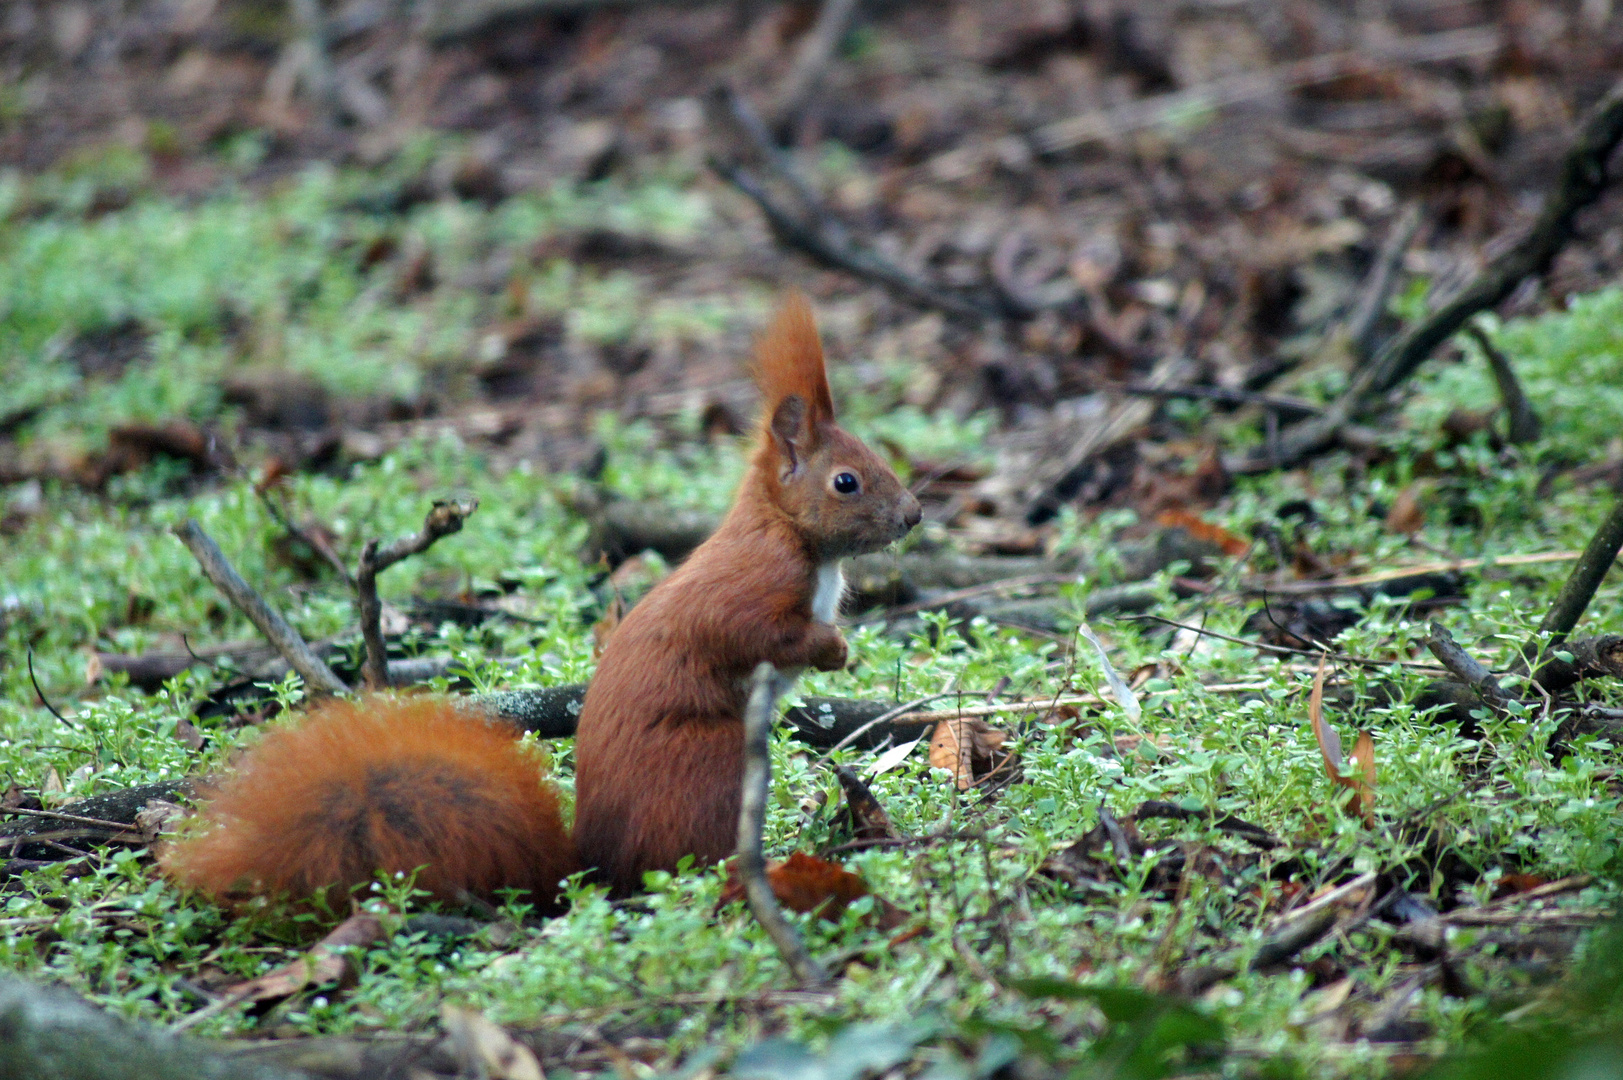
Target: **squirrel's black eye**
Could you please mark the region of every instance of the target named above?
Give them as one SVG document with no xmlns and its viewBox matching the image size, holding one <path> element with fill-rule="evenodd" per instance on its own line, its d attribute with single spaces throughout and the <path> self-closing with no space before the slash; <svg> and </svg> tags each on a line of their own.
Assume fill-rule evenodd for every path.
<svg viewBox="0 0 1623 1080">
<path fill-rule="evenodd" d="M 849 472 L 841 472 L 834 477 L 832 483 L 833 489 L 840 494 L 855 494 L 860 488 L 860 483 L 857 477 Z"/>
</svg>

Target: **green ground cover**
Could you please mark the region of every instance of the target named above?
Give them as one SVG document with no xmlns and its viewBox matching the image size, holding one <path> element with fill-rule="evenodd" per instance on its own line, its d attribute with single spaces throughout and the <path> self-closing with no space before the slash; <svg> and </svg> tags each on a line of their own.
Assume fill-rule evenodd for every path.
<svg viewBox="0 0 1623 1080">
<path fill-rule="evenodd" d="M 769 998 L 789 980 L 769 941 L 741 908 L 716 911 L 717 870 L 654 879 L 645 902 L 617 905 L 578 885 L 569 914 L 497 941 L 398 934 L 360 952 L 356 985 L 299 994 L 265 1012 L 219 1009 L 193 1028 L 206 1036 L 430 1030 L 448 998 L 518 1028 L 587 1024 L 655 1038 L 654 1071 L 781 1033 L 855 1055 L 862 1039 L 944 1077 L 987 1076 L 1020 1055 L 1131 1076 L 1178 1072 L 1338 1075 L 1385 1072 L 1391 1048 L 1329 1035 L 1336 985 L 1315 971 L 1347 971 L 1351 1000 L 1374 1009 L 1418 970 L 1380 920 L 1316 943 L 1286 972 L 1248 972 L 1283 886 L 1240 842 L 1196 821 L 1153 827 L 1231 853 L 1236 869 L 1164 896 L 1147 861 L 1094 890 L 1075 892 L 1037 872 L 1050 853 L 1149 799 L 1235 814 L 1285 839 L 1302 883 L 1369 869 L 1406 877 L 1414 894 L 1445 906 L 1443 861 L 1474 867 L 1466 898 L 1486 902 L 1504 874 L 1595 878 L 1561 902 L 1589 911 L 1616 907 L 1622 817 L 1613 744 L 1591 733 L 1548 755 L 1554 720 L 1535 708 L 1461 732 L 1413 704 L 1425 679 L 1394 662 L 1422 658 L 1426 619 L 1395 599 L 1375 602 L 1335 643 L 1342 653 L 1392 663 L 1336 668 L 1356 703 L 1330 711 L 1333 726 L 1375 732 L 1377 829 L 1342 811 L 1306 717 L 1312 670 L 1215 637 L 1194 642 L 1130 620 L 1100 622 L 1118 671 L 1155 666 L 1137 722 L 1111 707 L 1078 723 L 1008 727 L 1022 776 L 993 800 L 958 792 L 917 753 L 871 782 L 901 833 L 972 836 L 841 856 L 927 932 L 892 946 L 860 901 L 841 924 L 802 923 L 815 954 L 847 958 L 831 1002 Z M 408 397 L 467 378 L 477 332 L 511 297 L 461 283 L 495 254 L 530 248 L 555 231 L 601 223 L 681 240 L 704 228 L 710 209 L 678 176 L 479 205 L 445 200 L 389 211 L 389 177 L 311 170 L 268 191 L 239 190 L 188 204 L 140 194 L 127 208 L 88 219 L 52 189 L 11 195 L 0 245 L 0 415 L 22 415 L 18 446 L 88 453 L 118 424 L 178 417 L 235 425 L 219 384 L 240 365 L 266 365 L 314 376 L 338 394 Z M 252 637 L 252 628 L 213 591 L 169 528 L 193 516 L 309 639 L 337 635 L 355 653 L 353 604 L 344 583 L 276 556 L 280 528 L 242 479 L 195 485 L 162 461 L 93 493 L 59 482 L 0 491 L 0 504 L 39 496 L 44 506 L 0 541 L 0 776 L 59 805 L 66 799 L 217 768 L 253 731 L 205 720 L 206 750 L 193 752 L 175 733 L 221 676 L 196 667 L 149 697 L 120 681 L 85 688 L 88 651 L 140 652 L 183 632 L 194 647 Z M 1452 407 L 1490 407 L 1493 386 L 1478 360 L 1436 364 L 1419 382 L 1391 458 L 1366 472 L 1329 467 L 1242 482 L 1209 517 L 1240 536 L 1286 501 L 1309 499 L 1319 518 L 1310 545 L 1369 566 L 1580 549 L 1612 500 L 1548 470 L 1603 459 L 1623 428 L 1623 289 L 1577 299 L 1566 312 L 1495 328 L 1546 424 L 1542 442 L 1517 452 L 1437 441 L 1437 420 Z M 591 629 L 607 598 L 599 571 L 578 558 L 587 525 L 570 509 L 576 478 L 506 467 L 449 437 L 418 441 L 375 461 L 288 480 L 289 505 L 333 527 L 341 551 L 413 529 L 434 496 L 478 496 L 468 528 L 385 577 L 385 598 L 502 591 L 528 620 L 414 631 L 409 648 L 461 658 L 475 685 L 556 685 L 590 677 Z M 175 1026 L 207 1006 L 197 980 L 251 977 L 296 957 L 311 928 L 271 916 L 233 918 L 158 881 L 143 852 L 117 849 L 67 872 L 67 863 L 14 877 L 0 896 L 0 966 L 70 986 L 120 1014 Z M 953 627 L 938 619 L 933 633 L 897 640 L 868 625 L 851 630 L 852 669 L 803 679 L 799 693 L 889 699 L 951 690 L 1043 694 L 1105 687 L 1093 653 L 984 623 Z M 561 313 L 582 341 L 743 334 L 771 303 L 761 287 L 668 306 L 638 277 L 579 270 L 555 260 L 525 275 L 532 309 Z M 1450 942 L 1458 970 L 1420 985 L 1410 1010 L 1424 1054 L 1461 1045 L 1508 1010 L 1559 1012 L 1549 969 L 1505 960 L 1461 927 Z M 686 440 L 676 433 L 604 419 L 605 487 L 719 510 L 743 464 L 742 442 Z M 1537 624 L 1567 568 L 1558 562 L 1480 574 L 1439 618 L 1482 659 L 1502 669 Z M 769 853 L 841 843 L 838 784 L 812 752 L 783 738 L 775 743 Z M 891 398 L 850 402 L 855 427 L 927 457 L 975 455 L 990 421 L 927 417 Z M 442 285 L 404 301 L 358 253 L 380 237 L 431 249 Z M 150 334 L 148 352 L 113 378 L 85 374 L 72 363 L 72 343 L 135 321 Z M 1170 599 L 1158 613 L 1242 638 L 1256 603 Z M 1184 1006 L 1124 990 L 1209 962 L 1238 970 Z M 1380 511 L 1420 476 L 1429 482 L 1425 524 L 1414 540 L 1385 530 Z M 1105 552 L 1121 515 L 1062 521 L 1061 546 Z M 1619 631 L 1623 585 L 1612 579 L 1595 599 L 1583 632 Z M 408 883 L 380 883 L 366 902 L 398 919 L 412 904 Z M 772 1043 L 743 1062 L 782 1076 L 798 1050 Z M 1078 612 L 1090 589 L 1111 583 L 1109 563 L 1067 591 Z M 23 659 L 31 652 L 39 683 L 72 723 L 39 707 Z M 557 745 L 553 769 L 567 791 L 570 748 Z M 874 755 L 842 750 L 834 759 L 864 770 Z M 1619 705 L 1616 687 L 1595 684 L 1589 700 Z M 1617 1018 L 1618 998 L 1601 994 L 1593 1015 Z M 1247 694 L 1205 690 L 1226 683 L 1261 683 Z M 1375 683 L 1398 686 L 1398 699 L 1380 704 Z"/>
</svg>

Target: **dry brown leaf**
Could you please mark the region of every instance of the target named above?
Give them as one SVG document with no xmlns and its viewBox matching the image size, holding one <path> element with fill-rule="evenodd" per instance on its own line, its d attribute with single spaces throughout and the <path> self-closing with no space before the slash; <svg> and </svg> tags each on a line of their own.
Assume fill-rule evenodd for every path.
<svg viewBox="0 0 1623 1080">
<path fill-rule="evenodd" d="M 192 751 L 200 751 L 205 746 L 205 739 L 201 731 L 191 722 L 189 718 L 183 715 L 176 721 L 175 738 Z"/>
<path fill-rule="evenodd" d="M 546 1080 L 540 1064 L 532 1051 L 478 1011 L 449 1003 L 443 1003 L 440 1012 L 441 1023 L 449 1038 L 462 1075 L 487 1077 L 491 1080 Z"/>
<path fill-rule="evenodd" d="M 859 897 L 869 895 L 869 890 L 862 878 L 836 863 L 801 852 L 794 852 L 787 860 L 769 862 L 765 873 L 768 882 L 781 907 L 800 913 L 815 912 L 828 921 L 838 921 L 850 903 Z M 888 930 L 896 929 L 906 922 L 906 914 L 881 897 L 875 897 L 874 917 L 878 927 Z M 745 900 L 745 889 L 734 864 L 728 865 L 728 876 L 718 903 L 718 908 Z"/>
<path fill-rule="evenodd" d="M 1376 777 L 1375 755 L 1372 732 L 1361 729 L 1352 752 L 1359 766 L 1359 775 L 1350 778 L 1360 816 L 1367 828 L 1374 828 L 1375 822 L 1374 810 Z"/>
<path fill-rule="evenodd" d="M 1006 766 L 1010 756 L 1001 752 L 1008 736 L 978 718 L 940 720 L 932 734 L 929 755 L 929 765 L 952 773 L 956 786 L 961 790 L 967 790 Z"/>
<path fill-rule="evenodd" d="M 1358 769 L 1356 774 L 1345 773 L 1343 769 L 1349 763 L 1344 759 L 1339 733 L 1323 721 L 1323 694 L 1328 655 L 1322 654 L 1315 676 L 1309 703 L 1309 719 L 1323 758 L 1327 775 L 1335 785 L 1349 789 L 1353 793 L 1348 806 L 1349 812 L 1358 814 L 1368 828 L 1374 828 L 1374 798 L 1376 779 L 1375 755 L 1372 732 L 1360 730 L 1353 753 Z"/>
<path fill-rule="evenodd" d="M 380 921 L 372 916 L 357 915 L 344 920 L 299 959 L 263 975 L 234 985 L 227 990 L 227 996 L 234 1001 L 264 1001 L 287 997 L 309 986 L 340 982 L 348 971 L 347 958 L 334 950 L 347 946 L 365 946 L 378 940 L 384 935 Z"/>
<path fill-rule="evenodd" d="M 1421 481 L 1416 481 L 1405 488 L 1395 497 L 1385 518 L 1385 528 L 1390 532 L 1403 535 L 1414 535 L 1427 523 L 1423 497 L 1430 486 Z"/>
</svg>

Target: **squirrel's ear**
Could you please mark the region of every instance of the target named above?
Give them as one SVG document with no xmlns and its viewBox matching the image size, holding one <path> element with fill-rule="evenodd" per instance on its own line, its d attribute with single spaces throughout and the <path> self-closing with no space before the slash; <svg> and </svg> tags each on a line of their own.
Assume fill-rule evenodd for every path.
<svg viewBox="0 0 1623 1080">
<path fill-rule="evenodd" d="M 769 419 L 768 429 L 781 464 L 781 472 L 785 477 L 799 470 L 801 458 L 810 451 L 810 443 L 814 436 L 805 400 L 798 395 L 791 394 L 780 401 Z"/>
<path fill-rule="evenodd" d="M 791 292 L 774 320 L 757 344 L 755 376 L 767 409 L 775 409 L 792 395 L 798 397 L 812 427 L 834 420 L 832 401 L 827 382 L 823 353 L 810 304 L 800 292 Z"/>
</svg>

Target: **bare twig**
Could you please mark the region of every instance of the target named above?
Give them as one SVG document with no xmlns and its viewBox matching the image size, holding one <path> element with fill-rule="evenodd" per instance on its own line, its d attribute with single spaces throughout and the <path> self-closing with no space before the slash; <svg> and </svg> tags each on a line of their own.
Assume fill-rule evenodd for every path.
<svg viewBox="0 0 1623 1080">
<path fill-rule="evenodd" d="M 427 550 L 440 538 L 460 531 L 466 518 L 477 509 L 478 500 L 463 502 L 435 500 L 420 532 L 398 539 L 380 551 L 377 540 L 369 540 L 363 550 L 355 580 L 359 600 L 360 620 L 366 655 L 363 665 L 363 676 L 369 689 L 377 690 L 389 686 L 387 654 L 381 629 L 381 605 L 376 586 L 377 575 L 401 560 Z"/>
<path fill-rule="evenodd" d="M 296 525 L 266 489 L 253 485 L 266 510 L 290 538 L 303 544 L 334 568 L 348 587 L 355 588 L 355 577 L 330 545 L 313 537 Z"/>
<path fill-rule="evenodd" d="M 816 89 L 836 48 L 847 33 L 858 5 L 858 0 L 825 0 L 816 21 L 803 39 L 777 95 L 772 112 L 779 122 L 792 118 Z"/>
<path fill-rule="evenodd" d="M 27 666 L 30 682 L 43 707 L 55 718 L 69 728 L 79 730 L 79 726 L 68 719 L 59 712 L 45 695 L 38 681 L 34 670 L 33 659 L 33 650 L 30 648 L 27 654 Z"/>
<path fill-rule="evenodd" d="M 1500 716 L 1508 715 L 1512 700 L 1488 669 L 1464 650 L 1452 637 L 1448 630 L 1436 621 L 1431 621 L 1426 644 L 1429 650 L 1454 676 L 1470 688 L 1487 707 Z"/>
<path fill-rule="evenodd" d="M 1357 301 L 1347 318 L 1343 328 L 1346 340 L 1357 358 L 1362 361 L 1373 355 L 1375 334 L 1386 311 L 1403 258 L 1418 232 L 1423 220 L 1418 205 L 1410 203 L 1390 229 L 1366 279 Z"/>
<path fill-rule="evenodd" d="M 860 251 L 839 243 L 825 232 L 808 223 L 799 221 L 776 201 L 755 179 L 735 164 L 712 158 L 711 167 L 757 204 L 780 241 L 805 253 L 831 267 L 885 286 L 910 302 L 962 318 L 978 320 L 996 316 L 994 311 L 937 289 L 916 279 L 897 266 L 868 251 Z"/>
<path fill-rule="evenodd" d="M 1524 392 L 1508 357 L 1493 342 L 1480 326 L 1474 323 L 1466 326 L 1466 332 L 1482 351 L 1490 366 L 1507 415 L 1507 440 L 1513 444 L 1523 444 L 1536 441 L 1541 434 L 1542 424 Z"/>
<path fill-rule="evenodd" d="M 1540 646 L 1551 648 L 1565 640 L 1580 619 L 1623 547 L 1623 497 L 1620 497 L 1586 546 L 1539 627 L 1538 636 L 1524 648 L 1524 655 L 1533 655 Z"/>
<path fill-rule="evenodd" d="M 218 546 L 194 519 L 188 519 L 173 530 L 192 553 L 209 579 L 222 594 L 256 626 L 277 651 L 304 680 L 308 693 L 313 696 L 346 693 L 349 689 L 309 647 L 294 629 L 249 586 L 227 559 Z"/>
<path fill-rule="evenodd" d="M 1181 399 L 1206 400 L 1237 406 L 1256 405 L 1288 418 L 1300 418 L 1318 415 L 1322 410 L 1313 403 L 1297 398 L 1270 395 L 1226 387 L 1205 385 L 1157 386 L 1144 383 L 1132 383 L 1109 388 L 1131 396 L 1142 396 L 1161 399 Z"/>
<path fill-rule="evenodd" d="M 1621 81 L 1589 112 L 1563 162 L 1562 168 L 1541 214 L 1524 236 L 1483 268 L 1463 290 L 1383 348 L 1379 355 L 1356 374 L 1345 391 L 1321 416 L 1302 421 L 1281 433 L 1277 454 L 1256 454 L 1235 462 L 1231 471 L 1255 472 L 1291 466 L 1334 441 L 1343 427 L 1414 373 L 1440 345 L 1459 331 L 1474 315 L 1499 303 L 1526 278 L 1542 273 L 1572 235 L 1577 213 L 1596 199 L 1611 181 L 1607 161 L 1623 137 L 1623 85 Z"/>
<path fill-rule="evenodd" d="M 741 134 L 763 166 L 793 192 L 800 205 L 799 213 L 782 204 L 758 179 L 735 162 L 712 156 L 709 166 L 757 204 L 780 241 L 829 266 L 885 286 L 911 302 L 961 318 L 978 321 L 1004 314 L 993 304 L 976 302 L 941 290 L 921 280 L 872 251 L 857 248 L 844 227 L 822 207 L 814 191 L 772 140 L 769 131 L 745 98 L 725 85 L 716 90 L 722 117 Z"/>
<path fill-rule="evenodd" d="M 737 866 L 751 911 L 766 930 L 797 979 L 804 986 L 819 987 L 829 984 L 829 975 L 808 952 L 798 935 L 783 915 L 767 878 L 763 844 L 764 816 L 770 781 L 770 730 L 777 699 L 782 689 L 777 671 L 765 661 L 756 667 L 744 720 L 744 768 L 742 798 L 739 818 Z"/>
</svg>

